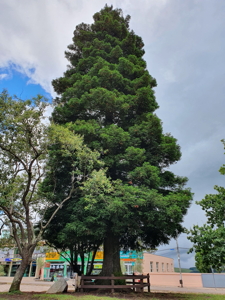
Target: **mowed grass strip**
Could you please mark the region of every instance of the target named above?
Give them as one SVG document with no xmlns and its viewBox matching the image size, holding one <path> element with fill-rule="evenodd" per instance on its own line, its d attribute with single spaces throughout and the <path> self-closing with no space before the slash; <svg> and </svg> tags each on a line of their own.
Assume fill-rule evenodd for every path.
<svg viewBox="0 0 225 300">
<path fill-rule="evenodd" d="M 115 294 L 111 296 L 97 295 L 90 295 L 84 294 L 86 295 L 78 294 L 80 295 L 73 294 L 75 295 L 69 294 L 46 294 L 24 293 L 18 294 L 4 293 L 0 293 L 0 300 L 225 300 L 225 295 L 213 294 L 189 294 L 181 293 L 183 294 L 171 293 L 150 293 L 139 294 L 133 293 L 127 294 Z"/>
<path fill-rule="evenodd" d="M 225 299 L 225 295 L 205 294 L 187 294 L 181 293 L 183 294 L 171 293 L 144 293 L 144 295 L 134 293 L 130 293 L 130 294 L 119 295 L 119 296 L 115 294 L 113 296 L 95 295 L 83 295 L 85 296 L 79 295 L 80 296 L 72 295 L 48 295 L 44 294 L 40 295 L 37 295 L 39 299 L 37 300 L 126 300 L 124 299 L 131 300 L 183 300 L 218 300 L 223 300 Z"/>
<path fill-rule="evenodd" d="M 126 294 L 118 296 L 113 296 L 89 295 L 80 296 L 58 295 L 39 295 L 39 299 L 37 300 L 126 300 L 124 299 L 131 300 L 183 300 L 217 300 L 223 300 L 225 299 L 225 295 L 205 294 L 187 294 L 181 293 L 183 294 L 171 293 L 160 293 L 159 295 L 151 293 L 147 295 L 134 294 L 130 295 Z"/>
</svg>

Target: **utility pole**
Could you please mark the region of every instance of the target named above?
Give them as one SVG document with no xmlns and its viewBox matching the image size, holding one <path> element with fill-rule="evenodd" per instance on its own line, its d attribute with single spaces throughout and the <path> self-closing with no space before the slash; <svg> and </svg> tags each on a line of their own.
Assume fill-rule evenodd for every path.
<svg viewBox="0 0 225 300">
<path fill-rule="evenodd" d="M 177 252 L 178 262 L 180 274 L 180 281 L 179 279 L 180 287 L 184 288 L 183 287 L 183 283 L 182 276 L 181 267 L 180 258 L 180 254 L 179 249 L 178 242 L 177 238 L 175 238 L 176 242 L 176 246 Z"/>
</svg>

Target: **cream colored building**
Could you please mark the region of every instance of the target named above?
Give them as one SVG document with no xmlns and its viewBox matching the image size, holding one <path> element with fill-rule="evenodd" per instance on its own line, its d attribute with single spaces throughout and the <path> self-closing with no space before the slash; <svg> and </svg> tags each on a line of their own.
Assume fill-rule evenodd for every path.
<svg viewBox="0 0 225 300">
<path fill-rule="evenodd" d="M 174 272 L 174 261 L 172 258 L 168 258 L 166 257 L 153 254 L 144 252 L 143 255 L 143 272 L 144 274 L 151 273 L 169 273 Z"/>
</svg>

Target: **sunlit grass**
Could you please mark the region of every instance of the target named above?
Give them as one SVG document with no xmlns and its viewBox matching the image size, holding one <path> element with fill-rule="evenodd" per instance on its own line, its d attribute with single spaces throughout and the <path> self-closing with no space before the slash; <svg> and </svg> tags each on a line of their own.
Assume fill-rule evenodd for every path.
<svg viewBox="0 0 225 300">
<path fill-rule="evenodd" d="M 225 300 L 225 295 L 215 294 L 192 294 L 180 293 L 182 294 L 174 293 L 149 293 L 139 294 L 135 293 L 115 294 L 111 296 L 109 295 L 106 296 L 102 295 L 83 295 L 74 293 L 73 295 L 69 294 L 32 294 L 30 293 L 14 294 L 3 292 L 5 293 L 0 293 L 0 300 L 29 300 Z"/>
<path fill-rule="evenodd" d="M 165 293 L 161 294 L 157 297 L 156 293 L 154 296 L 150 293 L 151 294 L 146 294 L 142 295 L 138 294 L 133 294 L 132 296 L 128 294 L 124 294 L 123 297 L 112 297 L 97 295 L 89 295 L 79 296 L 73 295 L 75 296 L 67 295 L 56 295 L 58 294 L 50 295 L 43 294 L 41 295 L 37 295 L 38 299 L 39 300 L 113 300 L 122 300 L 126 299 L 141 300 L 148 300 L 146 299 L 153 300 L 186 300 L 223 300 L 225 299 L 225 295 L 207 294 L 186 294 L 184 293 L 180 294 L 168 293 L 170 294 Z"/>
</svg>

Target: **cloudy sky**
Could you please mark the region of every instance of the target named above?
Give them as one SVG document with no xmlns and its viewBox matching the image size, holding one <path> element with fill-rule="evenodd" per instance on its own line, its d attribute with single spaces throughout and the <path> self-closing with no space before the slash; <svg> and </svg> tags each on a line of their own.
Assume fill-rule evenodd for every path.
<svg viewBox="0 0 225 300">
<path fill-rule="evenodd" d="M 158 86 L 155 90 L 160 109 L 156 112 L 163 122 L 164 131 L 169 132 L 177 138 L 182 150 L 182 160 L 171 168 L 175 173 L 189 178 L 188 184 L 194 194 L 194 201 L 184 221 L 185 226 L 189 228 L 194 224 L 202 224 L 205 220 L 204 214 L 194 202 L 203 198 L 205 194 L 214 192 L 213 188 L 215 184 L 224 185 L 224 177 L 218 173 L 218 169 L 224 162 L 224 149 L 220 140 L 225 138 L 224 98 L 225 92 L 224 84 L 225 70 L 225 0 L 146 0 L 109 0 L 107 4 L 122 9 L 125 15 L 131 15 L 130 28 L 143 38 L 145 45 L 145 58 L 150 74 L 157 79 Z M 7 88 L 10 94 L 15 94 L 22 99 L 26 99 L 41 93 L 50 99 L 55 96 L 51 84 L 52 80 L 62 75 L 66 68 L 67 62 L 64 57 L 64 51 L 71 42 L 75 26 L 81 23 L 92 23 L 92 15 L 105 6 L 107 0 L 0 0 L 0 89 Z M 189 267 L 194 266 L 193 256 L 184 254 L 190 243 L 183 234 L 178 240 L 180 246 L 182 267 Z M 174 256 L 175 250 L 163 250 L 175 247 L 175 241 L 171 241 L 169 246 L 160 247 L 160 255 Z"/>
</svg>

